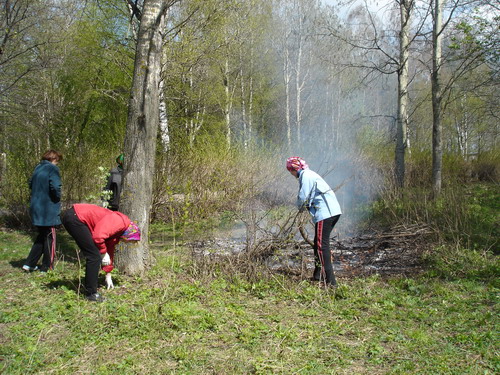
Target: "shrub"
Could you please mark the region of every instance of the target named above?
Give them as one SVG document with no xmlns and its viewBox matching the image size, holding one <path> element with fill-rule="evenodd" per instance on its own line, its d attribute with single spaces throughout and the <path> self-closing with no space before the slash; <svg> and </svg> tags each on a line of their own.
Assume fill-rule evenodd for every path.
<svg viewBox="0 0 500 375">
<path fill-rule="evenodd" d="M 0 207 L 2 211 L 1 220 L 3 225 L 10 227 L 23 227 L 27 228 L 32 224 L 29 216 L 29 203 L 30 195 L 28 181 L 35 165 L 37 161 L 29 160 L 28 154 L 24 157 L 15 157 L 11 154 L 7 154 L 5 167 L 0 180 Z"/>
<path fill-rule="evenodd" d="M 500 152 L 495 152 L 481 153 L 476 160 L 473 161 L 471 166 L 472 172 L 472 176 L 478 179 L 479 181 L 494 182 L 498 183 L 500 176 Z"/>
<path fill-rule="evenodd" d="M 500 271 L 500 263 L 497 256 L 492 255 L 490 252 L 465 249 L 457 245 L 442 245 L 429 252 L 424 255 L 424 259 L 431 268 L 430 274 L 445 279 L 450 280 L 467 278 L 475 280 L 490 281 L 498 284 L 497 278 Z"/>
<path fill-rule="evenodd" d="M 177 150 L 169 156 L 161 156 L 157 167 L 154 191 L 153 218 L 164 222 L 206 219 L 213 215 L 226 211 L 235 211 L 239 209 L 248 201 L 260 193 L 263 188 L 263 182 L 270 177 L 262 177 L 271 173 L 273 157 L 266 157 L 270 152 L 263 150 L 255 150 L 239 151 L 235 148 L 228 148 L 224 141 L 216 142 L 212 138 L 210 142 L 199 142 L 195 148 L 187 148 L 183 150 Z"/>
<path fill-rule="evenodd" d="M 405 177 L 407 187 L 408 186 L 416 186 L 425 187 L 429 186 L 432 176 L 432 156 L 430 152 L 426 151 L 413 150 L 407 155 L 405 168 L 406 172 Z"/>
<path fill-rule="evenodd" d="M 498 212 L 500 197 L 499 187 L 495 184 L 478 184 L 465 186 L 458 185 L 445 187 L 438 199 L 432 200 L 428 189 L 418 187 L 401 190 L 388 189 L 382 192 L 379 199 L 373 204 L 373 219 L 384 226 L 403 224 L 425 223 L 433 227 L 438 238 L 448 243 L 457 243 L 465 247 L 481 251 L 486 250 L 499 253 L 499 246 L 500 228 L 498 224 Z"/>
</svg>

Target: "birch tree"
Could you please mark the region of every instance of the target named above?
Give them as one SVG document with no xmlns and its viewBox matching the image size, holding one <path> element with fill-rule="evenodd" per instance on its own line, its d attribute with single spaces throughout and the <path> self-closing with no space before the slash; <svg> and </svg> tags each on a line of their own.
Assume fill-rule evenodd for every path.
<svg viewBox="0 0 500 375">
<path fill-rule="evenodd" d="M 494 4 L 482 1 L 440 0 L 432 0 L 433 25 L 432 34 L 432 64 L 431 73 L 433 128 L 432 137 L 432 187 L 435 198 L 439 196 L 442 186 L 443 152 L 443 119 L 447 112 L 447 107 L 455 101 L 466 103 L 468 92 L 472 93 L 485 87 L 495 85 L 495 77 L 498 73 L 498 18 L 488 14 L 498 14 L 498 10 Z M 459 83 L 471 75 L 477 77 L 465 90 Z M 491 74 L 473 74 L 479 70 L 491 71 Z M 446 36 L 447 48 L 442 47 Z"/>
<path fill-rule="evenodd" d="M 442 135 L 441 112 L 442 91 L 441 87 L 440 76 L 442 52 L 442 39 L 443 35 L 442 20 L 442 14 L 443 0 L 433 0 L 433 22 L 432 43 L 433 47 L 431 80 L 432 90 L 433 131 L 432 142 L 432 183 L 434 196 L 436 197 L 440 194 L 442 182 Z"/>
<path fill-rule="evenodd" d="M 398 186 L 402 187 L 404 183 L 405 169 L 405 155 L 408 144 L 408 67 L 409 63 L 410 29 L 411 12 L 414 5 L 414 0 L 399 0 L 400 20 L 399 42 L 398 81 L 398 98 L 397 121 L 395 156 L 395 168 L 396 182 Z"/>
<path fill-rule="evenodd" d="M 382 75 L 397 75 L 397 105 L 395 117 L 396 129 L 394 167 L 394 176 L 397 186 L 403 187 L 405 176 L 405 156 L 409 146 L 408 138 L 409 116 L 408 110 L 409 100 L 409 83 L 411 79 L 409 71 L 410 63 L 410 48 L 417 33 L 412 26 L 417 30 L 421 27 L 421 24 L 412 25 L 412 15 L 415 5 L 414 0 L 395 0 L 390 9 L 391 13 L 396 14 L 396 10 L 399 15 L 395 23 L 397 28 L 387 28 L 387 22 L 377 16 L 366 4 L 355 8 L 348 19 L 352 35 L 347 37 L 338 30 L 330 28 L 330 34 L 350 46 L 360 56 L 351 61 L 345 63 L 350 67 L 365 72 L 362 81 L 370 83 Z M 383 116 L 380 112 L 377 117 Z"/>
</svg>

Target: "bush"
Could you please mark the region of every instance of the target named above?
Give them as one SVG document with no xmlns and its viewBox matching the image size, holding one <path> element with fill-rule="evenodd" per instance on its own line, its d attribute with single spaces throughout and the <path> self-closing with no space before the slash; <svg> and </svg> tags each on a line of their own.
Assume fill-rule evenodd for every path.
<svg viewBox="0 0 500 375">
<path fill-rule="evenodd" d="M 497 256 L 492 255 L 489 251 L 480 251 L 465 249 L 459 246 L 449 246 L 443 245 L 424 255 L 424 259 L 431 268 L 430 274 L 447 280 L 464 279 L 462 278 L 477 280 L 488 281 L 498 284 L 498 276 L 500 272 L 500 263 Z"/>
<path fill-rule="evenodd" d="M 60 150 L 63 154 L 63 160 L 59 165 L 62 182 L 62 210 L 74 202 L 86 202 L 100 204 L 100 198 L 106 181 L 105 177 L 110 169 L 115 165 L 114 158 L 118 153 L 111 153 L 107 150 L 102 151 L 92 150 L 83 154 L 76 151 L 67 152 Z M 0 181 L 0 207 L 2 211 L 1 220 L 4 226 L 29 228 L 31 224 L 29 213 L 30 191 L 28 182 L 35 167 L 40 160 L 36 153 L 22 154 L 12 152 L 7 155 L 5 169 Z"/>
<path fill-rule="evenodd" d="M 500 152 L 489 152 L 487 153 L 481 153 L 476 160 L 472 161 L 472 176 L 478 179 L 479 181 L 494 182 L 498 183 L 500 176 Z"/>
<path fill-rule="evenodd" d="M 412 186 L 429 187 L 432 177 L 432 156 L 430 152 L 424 151 L 412 150 L 411 154 L 407 155 L 405 168 L 406 172 L 405 177 L 407 187 L 408 186 Z"/>
<path fill-rule="evenodd" d="M 443 185 L 453 185 L 457 183 L 466 183 L 471 180 L 470 175 L 470 163 L 464 159 L 462 155 L 454 153 L 447 153 L 443 155 Z M 432 172 L 432 168 L 428 169 Z"/>
<path fill-rule="evenodd" d="M 212 139 L 205 142 L 201 141 L 193 148 L 178 149 L 168 155 L 160 155 L 155 175 L 153 211 L 152 215 L 153 219 L 165 222 L 177 221 L 181 222 L 204 219 L 225 211 L 237 211 L 250 200 L 261 192 L 263 188 L 263 181 L 269 180 L 274 158 L 269 156 L 269 152 L 265 150 L 252 150 L 240 151 L 236 148 L 228 148 L 223 138 L 218 142 Z"/>
<path fill-rule="evenodd" d="M 495 184 L 475 184 L 466 186 L 462 185 L 448 186 L 443 189 L 439 198 L 435 200 L 430 199 L 429 189 L 418 187 L 401 190 L 391 189 L 382 192 L 378 200 L 373 205 L 374 220 L 384 226 L 390 226 L 404 224 L 426 223 L 434 229 L 438 238 L 448 243 L 457 243 L 465 247 L 480 251 L 487 250 L 496 254 L 499 253 L 499 246 L 500 228 L 498 224 L 498 209 L 500 205 L 500 187 Z"/>
<path fill-rule="evenodd" d="M 15 157 L 11 154 L 7 154 L 5 169 L 2 174 L 0 182 L 0 197 L 1 219 L 2 225 L 9 227 L 18 227 L 29 228 L 31 224 L 29 213 L 29 206 L 30 194 L 28 182 L 35 165 L 37 161 L 30 160 L 29 155 L 22 157 Z"/>
</svg>

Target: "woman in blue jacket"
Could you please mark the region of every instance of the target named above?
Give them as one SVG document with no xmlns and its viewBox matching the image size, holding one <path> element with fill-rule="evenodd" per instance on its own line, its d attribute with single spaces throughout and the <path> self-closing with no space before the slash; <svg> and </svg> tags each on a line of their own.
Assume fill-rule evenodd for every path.
<svg viewBox="0 0 500 375">
<path fill-rule="evenodd" d="M 61 181 L 59 169 L 57 165 L 63 158 L 62 154 L 54 150 L 48 150 L 42 157 L 41 161 L 36 167 L 30 179 L 29 184 L 31 190 L 30 213 L 32 224 L 38 228 L 38 234 L 22 269 L 28 272 L 34 271 L 38 269 L 37 264 L 43 254 L 42 264 L 39 271 L 45 272 L 49 269 L 52 269 L 55 255 L 56 239 L 55 227 L 61 224 L 60 214 L 61 186 Z"/>
<path fill-rule="evenodd" d="M 330 235 L 342 212 L 334 192 L 321 176 L 309 169 L 307 163 L 301 157 L 291 157 L 287 159 L 286 166 L 287 170 L 295 177 L 299 180 L 299 191 L 297 201 L 297 205 L 300 210 L 307 208 L 312 217 L 315 224 L 314 252 L 315 258 L 315 267 L 313 276 L 313 280 L 322 281 L 328 286 L 336 286 L 336 281 L 333 269 L 329 244 L 330 242 Z"/>
</svg>

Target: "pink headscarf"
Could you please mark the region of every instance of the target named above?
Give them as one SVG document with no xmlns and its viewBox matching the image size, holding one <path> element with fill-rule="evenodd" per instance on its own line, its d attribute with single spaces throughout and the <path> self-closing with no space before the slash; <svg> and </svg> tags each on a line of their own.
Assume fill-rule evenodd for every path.
<svg viewBox="0 0 500 375">
<path fill-rule="evenodd" d="M 287 170 L 292 171 L 298 171 L 300 170 L 309 168 L 308 164 L 301 157 L 293 156 L 294 157 L 289 157 L 286 162 L 286 166 Z"/>
<path fill-rule="evenodd" d="M 131 222 L 129 226 L 126 230 L 125 230 L 121 236 L 122 239 L 128 241 L 140 241 L 141 235 L 140 230 L 136 223 L 132 221 Z"/>
</svg>

